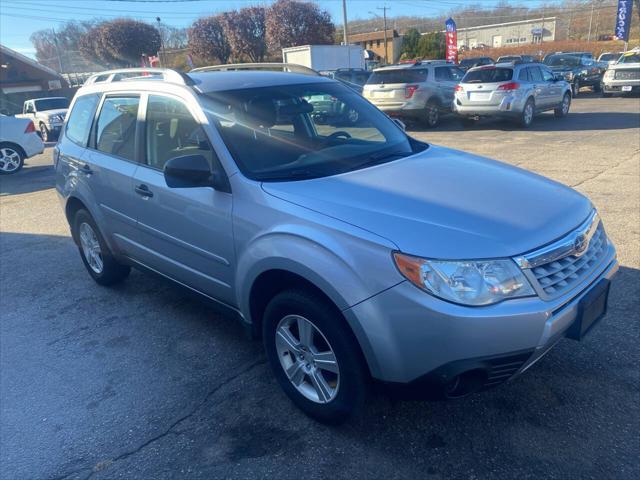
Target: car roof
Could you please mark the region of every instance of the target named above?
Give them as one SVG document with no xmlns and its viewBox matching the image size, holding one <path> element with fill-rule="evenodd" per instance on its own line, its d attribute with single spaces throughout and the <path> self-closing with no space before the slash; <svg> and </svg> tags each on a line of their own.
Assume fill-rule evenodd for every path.
<svg viewBox="0 0 640 480">
<path fill-rule="evenodd" d="M 66 99 L 68 98 L 59 96 L 57 97 L 42 97 L 30 99 L 29 101 L 45 100 L 56 99 L 63 99 L 68 100 Z"/>
<path fill-rule="evenodd" d="M 302 74 L 285 72 L 269 71 L 216 71 L 214 72 L 205 72 L 189 73 L 188 76 L 194 80 L 198 90 L 205 93 L 217 91 L 234 90 L 249 88 L 265 87 L 328 82 L 335 82 L 334 80 L 321 76 L 313 76 Z"/>
</svg>

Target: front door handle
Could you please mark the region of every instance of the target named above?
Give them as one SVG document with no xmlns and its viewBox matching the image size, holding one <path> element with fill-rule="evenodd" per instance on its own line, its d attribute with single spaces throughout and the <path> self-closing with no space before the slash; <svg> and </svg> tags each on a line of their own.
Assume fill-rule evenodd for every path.
<svg viewBox="0 0 640 480">
<path fill-rule="evenodd" d="M 88 164 L 83 164 L 83 165 L 80 170 L 81 170 L 81 172 L 87 175 L 90 175 L 94 172 Z"/>
<path fill-rule="evenodd" d="M 145 198 L 148 198 L 153 197 L 153 192 L 149 190 L 148 186 L 144 184 L 140 184 L 140 185 L 135 186 L 135 192 Z"/>
</svg>

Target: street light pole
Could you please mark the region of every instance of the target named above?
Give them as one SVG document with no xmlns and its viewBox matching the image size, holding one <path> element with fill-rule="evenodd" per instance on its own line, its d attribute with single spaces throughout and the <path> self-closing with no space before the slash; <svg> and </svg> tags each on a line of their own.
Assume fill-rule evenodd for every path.
<svg viewBox="0 0 640 480">
<path fill-rule="evenodd" d="M 594 8 L 594 0 L 592 0 L 591 3 L 591 9 L 589 25 L 588 34 L 588 40 L 586 41 L 590 42 L 591 36 L 592 24 L 593 20 Z"/>
</svg>

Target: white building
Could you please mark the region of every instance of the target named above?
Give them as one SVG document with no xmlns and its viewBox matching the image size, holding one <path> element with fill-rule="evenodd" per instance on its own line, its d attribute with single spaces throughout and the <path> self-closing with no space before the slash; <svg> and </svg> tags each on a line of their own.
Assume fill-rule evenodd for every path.
<svg viewBox="0 0 640 480">
<path fill-rule="evenodd" d="M 556 17 L 541 18 L 503 23 L 464 28 L 457 28 L 457 36 L 458 48 L 463 46 L 471 49 L 483 46 L 492 47 L 496 48 L 506 46 L 515 46 L 521 44 L 540 43 L 543 41 L 553 41 L 556 37 Z"/>
</svg>

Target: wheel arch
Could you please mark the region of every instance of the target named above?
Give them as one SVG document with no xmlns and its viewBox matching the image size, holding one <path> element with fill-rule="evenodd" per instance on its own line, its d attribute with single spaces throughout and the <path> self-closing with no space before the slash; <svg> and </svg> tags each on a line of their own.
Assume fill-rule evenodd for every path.
<svg viewBox="0 0 640 480">
<path fill-rule="evenodd" d="M 0 141 L 0 147 L 7 146 L 11 148 L 13 148 L 18 151 L 23 158 L 23 160 L 27 158 L 26 153 L 22 147 L 18 144 L 13 142 L 7 141 Z"/>
</svg>

